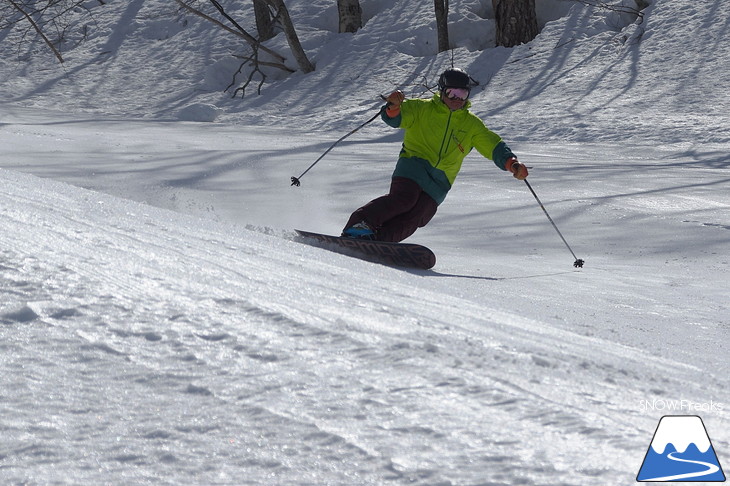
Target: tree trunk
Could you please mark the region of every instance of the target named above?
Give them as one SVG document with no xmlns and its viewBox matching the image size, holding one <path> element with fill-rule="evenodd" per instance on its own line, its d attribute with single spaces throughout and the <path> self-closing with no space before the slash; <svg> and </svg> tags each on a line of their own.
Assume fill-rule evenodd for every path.
<svg viewBox="0 0 730 486">
<path fill-rule="evenodd" d="M 300 69 L 305 73 L 313 72 L 315 68 L 308 59 L 304 50 L 301 45 L 290 17 L 288 10 L 285 5 L 283 0 L 264 0 L 277 11 L 277 15 L 283 27 L 289 45 Z"/>
<path fill-rule="evenodd" d="M 348 32 L 353 33 L 362 27 L 362 11 L 359 0 L 337 0 L 339 19 L 339 32 L 341 33 Z"/>
<path fill-rule="evenodd" d="M 436 20 L 438 45 L 438 52 L 442 52 L 450 50 L 448 30 L 448 0 L 434 0 L 434 4 Z"/>
<path fill-rule="evenodd" d="M 497 26 L 496 39 L 497 46 L 511 47 L 531 41 L 538 35 L 538 27 L 535 9 L 535 0 L 492 0 L 493 7 Z"/>
<path fill-rule="evenodd" d="M 263 42 L 274 37 L 275 33 L 274 28 L 274 22 L 269 8 L 267 4 L 264 0 L 253 0 L 255 19 L 260 42 Z"/>
</svg>

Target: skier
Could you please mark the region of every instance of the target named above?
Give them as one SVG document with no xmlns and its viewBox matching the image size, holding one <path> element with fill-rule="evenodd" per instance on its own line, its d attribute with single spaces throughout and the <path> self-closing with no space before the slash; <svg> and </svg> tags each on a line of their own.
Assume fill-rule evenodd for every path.
<svg viewBox="0 0 730 486">
<path fill-rule="evenodd" d="M 451 68 L 442 73 L 438 82 L 439 91 L 431 100 L 407 99 L 400 90 L 388 95 L 387 103 L 381 111 L 381 117 L 389 126 L 405 130 L 402 148 L 392 178 L 389 193 L 370 202 L 353 212 L 341 236 L 393 242 L 400 242 L 428 223 L 436 213 L 438 205 L 443 202 L 461 167 L 463 159 L 474 147 L 483 156 L 493 161 L 500 169 L 512 172 L 515 178 L 522 180 L 528 176 L 528 171 L 498 135 L 488 129 L 480 118 L 469 111 L 470 103 L 471 78 L 463 69 Z"/>
</svg>

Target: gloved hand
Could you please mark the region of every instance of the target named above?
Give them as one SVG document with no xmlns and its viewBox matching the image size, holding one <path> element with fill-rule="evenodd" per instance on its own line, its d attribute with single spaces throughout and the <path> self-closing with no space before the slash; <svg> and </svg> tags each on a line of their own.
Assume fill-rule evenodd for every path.
<svg viewBox="0 0 730 486">
<path fill-rule="evenodd" d="M 400 113 L 400 108 L 401 104 L 405 99 L 405 95 L 399 90 L 393 92 L 386 98 L 387 104 L 386 109 L 386 113 L 389 118 L 393 118 L 397 117 Z"/>
<path fill-rule="evenodd" d="M 526 179 L 528 175 L 528 171 L 526 166 L 518 162 L 517 157 L 511 157 L 506 161 L 505 167 L 508 171 L 512 172 L 515 178 L 522 180 Z"/>
</svg>

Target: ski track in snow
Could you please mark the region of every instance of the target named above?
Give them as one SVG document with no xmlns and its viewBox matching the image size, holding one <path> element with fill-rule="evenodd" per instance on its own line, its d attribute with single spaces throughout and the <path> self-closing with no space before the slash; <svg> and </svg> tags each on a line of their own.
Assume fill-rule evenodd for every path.
<svg viewBox="0 0 730 486">
<path fill-rule="evenodd" d="M 445 300 L 412 283 L 429 277 L 378 266 L 376 280 L 354 281 L 347 276 L 369 264 L 293 242 L 293 234 L 269 235 L 198 219 L 14 173 L 2 172 L 4 190 L 0 198 L 2 291 L 27 305 L 0 309 L 3 367 L 16 372 L 5 375 L 3 407 L 22 407 L 28 415 L 5 422 L 3 462 L 11 480 L 23 481 L 23 463 L 32 479 L 54 474 L 65 484 L 102 482 L 107 475 L 137 483 L 178 484 L 187 477 L 209 475 L 212 484 L 234 481 L 243 469 L 256 478 L 273 477 L 277 483 L 380 484 L 384 482 L 436 484 L 457 476 L 466 483 L 479 481 L 487 469 L 492 480 L 509 484 L 518 476 L 526 484 L 574 484 L 555 480 L 568 473 L 586 478 L 616 478 L 616 456 L 631 461 L 625 450 L 627 442 L 640 447 L 643 437 L 639 410 L 618 421 L 612 412 L 640 400 L 646 381 L 670 394 L 702 379 L 701 370 L 674 361 L 648 357 L 638 350 L 553 328 L 542 323 L 459 299 Z M 578 455 L 587 456 L 578 469 L 567 463 Z M 559 435 L 565 443 L 557 450 L 550 445 Z M 83 447 L 91 439 L 94 451 Z M 43 391 L 56 382 L 49 396 Z"/>
</svg>

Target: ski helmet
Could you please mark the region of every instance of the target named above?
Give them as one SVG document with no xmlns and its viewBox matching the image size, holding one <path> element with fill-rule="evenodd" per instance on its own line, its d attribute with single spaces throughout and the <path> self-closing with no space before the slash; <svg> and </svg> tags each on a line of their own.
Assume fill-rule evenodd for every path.
<svg viewBox="0 0 730 486">
<path fill-rule="evenodd" d="M 458 88 L 470 90 L 471 88 L 471 79 L 465 71 L 459 68 L 451 68 L 444 71 L 439 78 L 438 85 L 440 91 L 443 91 L 447 88 Z"/>
</svg>

